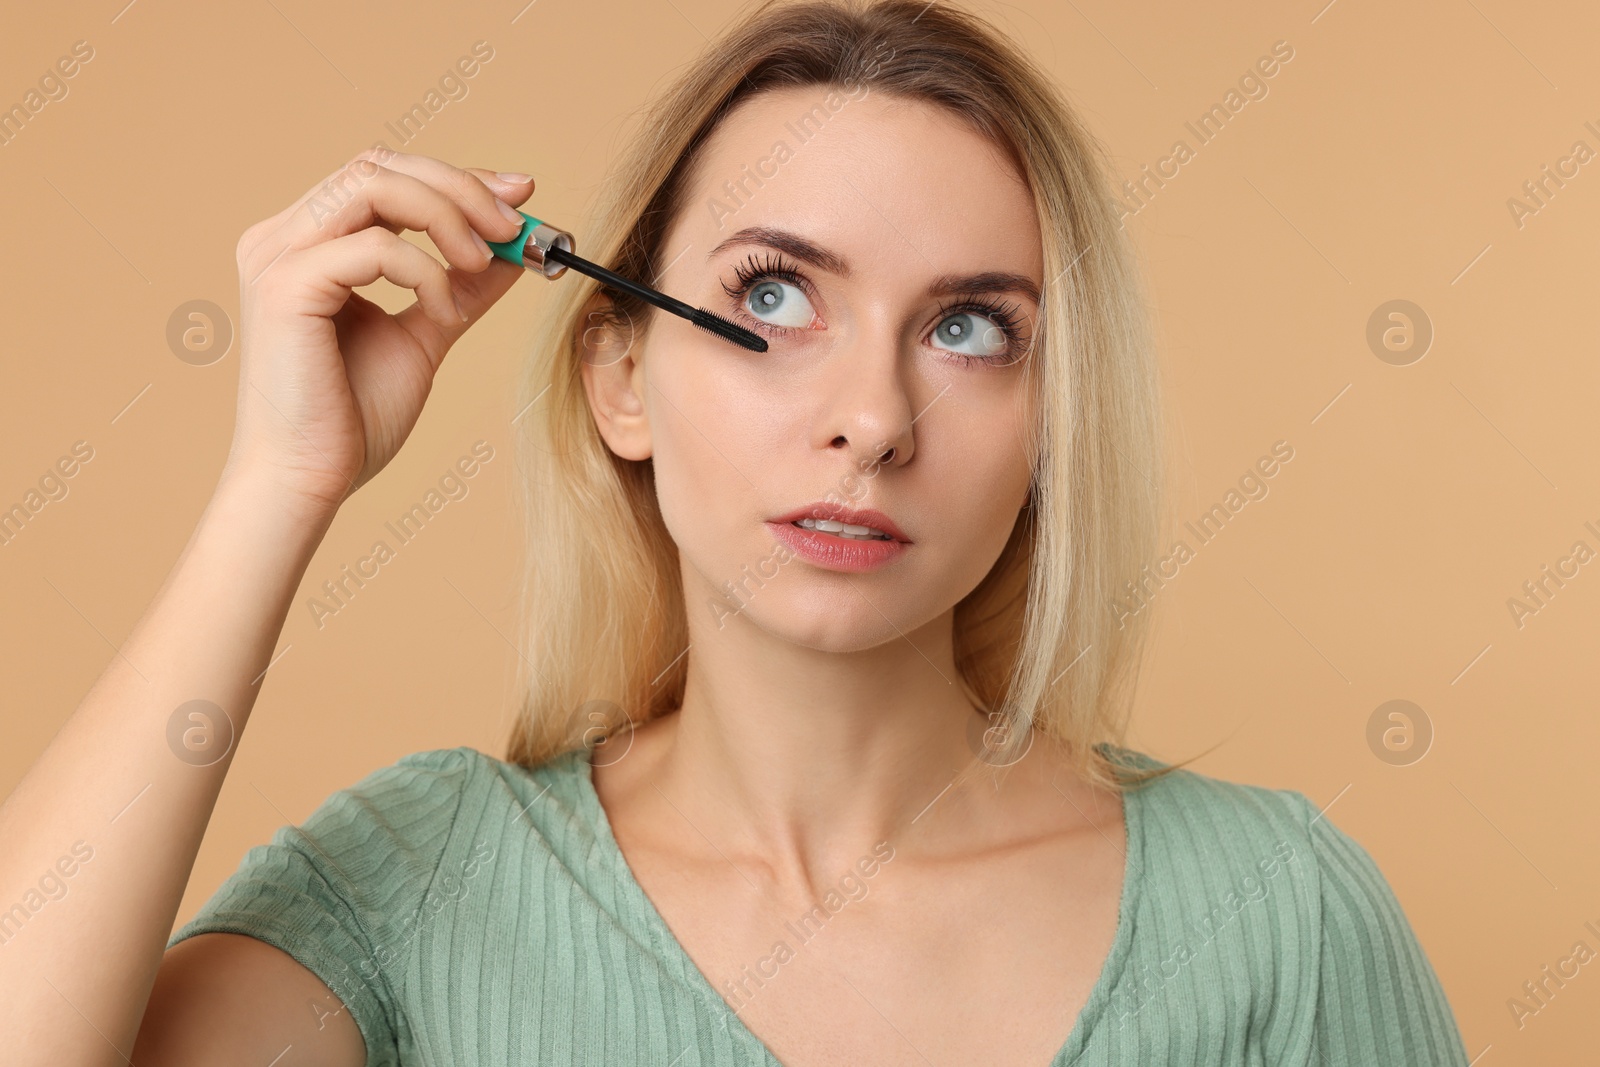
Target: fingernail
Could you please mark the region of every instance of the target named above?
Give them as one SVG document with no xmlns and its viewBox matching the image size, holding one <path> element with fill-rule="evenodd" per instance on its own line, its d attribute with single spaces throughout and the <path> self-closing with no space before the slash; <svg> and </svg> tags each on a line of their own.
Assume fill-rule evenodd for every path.
<svg viewBox="0 0 1600 1067">
<path fill-rule="evenodd" d="M 533 181 L 532 176 L 527 174 L 515 172 L 497 172 L 496 177 L 503 181 L 512 184 L 525 184 Z"/>
<path fill-rule="evenodd" d="M 514 208 L 502 201 L 496 198 L 495 202 L 500 212 L 507 220 L 515 223 L 521 226 L 525 221 L 524 217 Z"/>
<path fill-rule="evenodd" d="M 475 231 L 468 230 L 474 242 L 485 259 L 488 260 L 493 258 L 493 253 L 484 239 Z"/>
<path fill-rule="evenodd" d="M 462 306 L 458 295 L 453 293 L 452 297 L 461 320 L 464 323 L 470 321 L 467 313 Z"/>
</svg>

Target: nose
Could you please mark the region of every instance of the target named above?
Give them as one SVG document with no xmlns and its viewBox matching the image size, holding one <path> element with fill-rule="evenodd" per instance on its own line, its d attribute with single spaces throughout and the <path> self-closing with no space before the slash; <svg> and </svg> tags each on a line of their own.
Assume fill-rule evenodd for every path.
<svg viewBox="0 0 1600 1067">
<path fill-rule="evenodd" d="M 913 451 L 913 400 L 906 387 L 898 345 L 889 338 L 874 340 L 863 339 L 835 354 L 839 366 L 831 378 L 830 400 L 820 409 L 816 444 L 848 452 L 854 469 L 871 476 L 882 466 L 901 466 L 911 459 Z"/>
<path fill-rule="evenodd" d="M 899 446 L 880 441 L 870 448 L 852 444 L 850 439 L 841 434 L 832 443 L 834 447 L 852 451 L 853 465 L 864 471 L 870 472 L 879 467 L 892 464 L 896 456 L 901 454 Z"/>
</svg>

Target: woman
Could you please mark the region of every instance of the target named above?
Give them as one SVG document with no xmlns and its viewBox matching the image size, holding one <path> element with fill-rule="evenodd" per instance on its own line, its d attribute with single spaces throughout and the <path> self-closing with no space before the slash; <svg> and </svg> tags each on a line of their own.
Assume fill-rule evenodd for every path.
<svg viewBox="0 0 1600 1067">
<path fill-rule="evenodd" d="M 514 234 L 532 179 L 372 151 L 240 239 L 244 355 L 235 441 L 215 497 L 163 591 L 107 673 L 6 805 L 4 862 L 19 878 L 76 831 L 81 812 L 112 810 L 147 782 L 141 810 L 103 844 L 105 878 L 79 886 L 81 924 L 30 927 L 10 945 L 1 1003 L 31 1061 L 162 1064 L 827 1064 L 1465 1064 L 1460 1037 L 1435 975 L 1372 859 L 1300 794 L 1217 781 L 1117 745 L 1138 659 L 1137 623 L 1106 608 L 1155 547 L 1158 440 L 1153 369 L 1130 254 L 1103 183 L 1098 147 L 1037 69 L 983 23 L 939 4 L 817 2 L 758 7 L 661 97 L 584 233 L 589 256 L 769 337 L 759 356 L 574 278 L 561 281 L 518 406 L 528 469 L 527 698 L 504 759 L 463 747 L 413 754 L 329 798 L 302 826 L 281 828 L 161 950 L 232 751 L 301 573 L 342 501 L 386 464 L 409 433 L 447 348 L 521 276 L 484 246 Z M 222 708 L 223 758 L 174 760 L 166 742 L 171 709 L 202 697 Z M 417 291 L 418 303 L 391 317 L 350 290 L 382 276 Z M 24 973 L 44 961 L 79 984 L 41 991 Z M 428 231 L 450 267 L 394 236 L 401 227 Z"/>
</svg>

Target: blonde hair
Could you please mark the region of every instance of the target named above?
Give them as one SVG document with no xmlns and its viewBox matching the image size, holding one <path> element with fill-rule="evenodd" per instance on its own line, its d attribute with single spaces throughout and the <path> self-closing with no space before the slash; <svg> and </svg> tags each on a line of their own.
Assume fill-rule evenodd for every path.
<svg viewBox="0 0 1600 1067">
<path fill-rule="evenodd" d="M 954 607 L 954 652 L 963 687 L 1005 740 L 982 760 L 1000 766 L 1021 755 L 1033 729 L 1059 741 L 1079 775 L 1112 789 L 1123 783 L 1099 747 L 1122 742 L 1150 613 L 1117 616 L 1111 606 L 1153 554 L 1160 523 L 1161 448 L 1157 374 L 1133 251 L 1110 200 L 1104 151 L 1040 68 L 978 16 L 925 0 L 767 0 L 746 13 L 657 99 L 602 191 L 581 252 L 626 277 L 652 281 L 665 266 L 664 236 L 686 204 L 701 144 L 733 107 L 755 93 L 777 88 L 854 86 L 937 106 L 964 119 L 1004 151 L 1032 193 L 1041 227 L 1045 284 L 1025 379 L 1037 400 L 1032 486 L 1003 552 L 983 581 Z M 521 705 L 504 758 L 527 767 L 677 709 L 684 693 L 689 635 L 677 550 L 657 506 L 651 462 L 621 459 L 598 435 L 580 376 L 586 330 L 648 322 L 649 307 L 619 294 L 600 301 L 598 283 L 574 276 L 555 288 L 521 388 L 518 446 L 528 538 L 523 593 Z"/>
</svg>

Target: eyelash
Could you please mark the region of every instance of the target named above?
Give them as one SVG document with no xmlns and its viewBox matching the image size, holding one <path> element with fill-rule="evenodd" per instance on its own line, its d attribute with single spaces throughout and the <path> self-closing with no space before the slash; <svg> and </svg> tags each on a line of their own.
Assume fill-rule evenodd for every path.
<svg viewBox="0 0 1600 1067">
<path fill-rule="evenodd" d="M 752 252 L 745 261 L 734 266 L 735 284 L 724 283 L 723 288 L 745 319 L 761 331 L 776 335 L 786 333 L 792 328 L 769 323 L 750 315 L 743 305 L 742 299 L 757 283 L 769 279 L 785 281 L 799 288 L 809 297 L 815 296 L 813 285 L 780 256 L 768 252 L 760 262 Z M 959 312 L 975 312 L 992 320 L 1006 336 L 1007 346 L 1003 352 L 990 356 L 977 356 L 944 350 L 946 356 L 966 366 L 976 363 L 1005 365 L 1015 362 L 1024 343 L 1016 303 L 1003 303 L 986 297 L 974 297 L 951 304 L 940 303 L 939 321 Z"/>
</svg>

